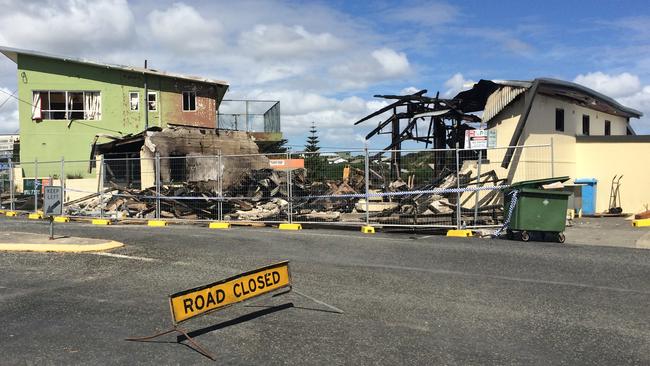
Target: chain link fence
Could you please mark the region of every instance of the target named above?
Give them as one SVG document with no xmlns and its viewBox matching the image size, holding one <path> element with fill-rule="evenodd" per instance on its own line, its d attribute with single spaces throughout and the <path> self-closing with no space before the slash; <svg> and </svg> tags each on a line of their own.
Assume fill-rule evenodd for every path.
<svg viewBox="0 0 650 366">
<path fill-rule="evenodd" d="M 475 150 L 470 149 L 374 150 L 365 149 L 322 152 L 295 152 L 275 154 L 154 156 L 148 157 L 115 157 L 86 161 L 59 161 L 10 163 L 0 172 L 1 204 L 3 209 L 34 212 L 42 208 L 43 185 L 60 185 L 64 187 L 64 215 L 75 217 L 97 217 L 120 220 L 147 219 L 198 221 L 224 221 L 234 223 L 279 223 L 286 222 L 308 224 L 398 227 L 456 228 L 475 228 L 499 226 L 503 221 L 503 191 L 511 182 L 552 177 L 554 172 L 551 144 Z M 504 167 L 503 162 L 507 154 L 513 154 L 510 164 Z"/>
</svg>

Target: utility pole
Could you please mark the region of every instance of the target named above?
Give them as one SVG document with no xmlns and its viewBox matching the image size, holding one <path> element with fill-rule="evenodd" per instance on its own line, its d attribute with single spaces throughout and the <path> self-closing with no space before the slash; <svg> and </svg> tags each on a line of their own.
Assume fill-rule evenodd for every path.
<svg viewBox="0 0 650 366">
<path fill-rule="evenodd" d="M 149 104 L 148 97 L 148 92 L 147 75 L 146 70 L 148 65 L 147 64 L 147 60 L 145 59 L 144 63 L 144 67 L 145 71 L 143 75 L 144 79 L 144 94 L 145 104 L 144 102 L 145 115 L 144 130 L 147 130 L 149 126 L 149 117 L 148 113 L 149 107 L 148 102 Z"/>
</svg>

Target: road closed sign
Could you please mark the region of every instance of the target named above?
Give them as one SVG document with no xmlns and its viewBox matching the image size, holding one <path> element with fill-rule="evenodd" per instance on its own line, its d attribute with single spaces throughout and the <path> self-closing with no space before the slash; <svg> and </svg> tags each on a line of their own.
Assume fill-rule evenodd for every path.
<svg viewBox="0 0 650 366">
<path fill-rule="evenodd" d="M 58 186 L 44 186 L 44 213 L 46 216 L 57 215 L 62 215 L 62 187 Z"/>
<path fill-rule="evenodd" d="M 289 262 L 285 261 L 241 274 L 207 285 L 183 291 L 170 295 L 170 305 L 174 323 L 179 323 L 203 314 L 271 292 L 283 288 L 291 286 L 291 277 L 289 269 Z"/>
</svg>

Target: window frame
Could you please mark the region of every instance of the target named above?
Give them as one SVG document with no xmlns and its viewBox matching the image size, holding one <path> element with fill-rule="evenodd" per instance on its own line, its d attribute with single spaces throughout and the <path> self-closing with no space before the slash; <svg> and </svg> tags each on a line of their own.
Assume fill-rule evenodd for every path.
<svg viewBox="0 0 650 366">
<path fill-rule="evenodd" d="M 582 135 L 586 136 L 590 136 L 590 116 L 587 114 L 583 114 L 582 117 Z"/>
<path fill-rule="evenodd" d="M 139 109 L 140 103 L 140 92 L 138 91 L 130 91 L 129 94 L 129 110 L 132 112 L 138 112 L 141 110 Z M 136 109 L 132 109 L 131 100 L 132 102 L 132 97 L 134 94 L 137 95 L 137 107 Z"/>
<path fill-rule="evenodd" d="M 147 93 L 147 97 L 145 102 L 147 109 L 148 112 L 157 112 L 158 110 L 158 92 L 156 91 L 148 91 Z M 152 95 L 153 95 L 155 100 L 154 99 L 155 104 L 155 108 L 153 109 L 150 108 L 149 101 L 149 96 Z"/>
<path fill-rule="evenodd" d="M 101 99 L 102 94 L 101 90 L 52 90 L 32 89 L 32 97 L 37 91 L 40 95 L 40 104 L 41 102 L 40 110 L 42 118 L 41 121 L 66 121 L 77 120 L 93 122 L 94 121 L 102 121 L 103 102 L 100 108 L 99 118 L 91 120 L 86 119 L 85 100 L 87 93 L 97 93 Z M 84 105 L 84 110 L 76 110 L 70 109 L 68 102 L 70 93 L 82 93 L 82 102 Z M 51 109 L 51 93 L 64 93 L 64 98 L 65 110 L 56 109 L 56 110 Z M 65 118 L 45 118 L 45 116 L 50 117 L 52 112 L 57 113 L 65 112 Z M 84 118 L 80 119 L 76 118 L 74 119 L 70 118 L 72 113 L 77 113 L 82 111 L 84 114 Z M 43 94 L 47 92 L 47 103 L 48 101 L 47 110 L 43 105 Z"/>
<path fill-rule="evenodd" d="M 562 108 L 556 108 L 555 111 L 555 131 L 558 132 L 564 132 L 565 130 L 565 116 L 564 109 Z M 559 123 L 560 121 L 558 117 L 561 116 L 561 123 Z"/>
<path fill-rule="evenodd" d="M 185 112 L 194 112 L 197 110 L 196 105 L 196 91 L 182 91 L 182 102 L 181 100 L 182 106 L 182 111 Z M 186 93 L 188 95 L 193 95 L 194 103 L 194 109 L 185 109 L 185 97 Z M 192 104 L 189 102 L 188 100 L 188 104 Z"/>
</svg>

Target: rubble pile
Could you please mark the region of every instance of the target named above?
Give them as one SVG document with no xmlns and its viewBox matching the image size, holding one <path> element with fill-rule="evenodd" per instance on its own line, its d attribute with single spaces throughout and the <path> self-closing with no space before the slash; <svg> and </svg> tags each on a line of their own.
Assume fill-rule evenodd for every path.
<svg viewBox="0 0 650 366">
<path fill-rule="evenodd" d="M 160 192 L 161 218 L 218 220 L 220 201 L 224 220 L 255 221 L 286 221 L 291 207 L 294 221 L 337 221 L 358 222 L 364 219 L 367 209 L 372 220 L 378 223 L 433 224 L 443 222 L 455 221 L 458 194 L 454 193 L 424 193 L 371 196 L 366 204 L 365 197 L 331 197 L 339 195 L 363 195 L 365 191 L 365 178 L 362 170 L 347 167 L 341 180 L 308 181 L 305 169 L 291 170 L 291 195 L 294 199 L 289 203 L 289 187 L 287 183 L 288 172 L 269 169 L 247 170 L 240 173 L 237 182 L 223 192 L 223 200 L 219 200 L 218 181 L 180 183 L 162 186 Z M 112 185 L 102 194 L 93 194 L 65 204 L 69 215 L 80 216 L 98 215 L 102 208 L 105 215 L 120 218 L 154 218 L 156 205 L 156 192 L 154 188 L 139 190 Z M 499 184 L 500 180 L 494 171 L 485 172 L 479 178 L 469 166 L 464 166 L 459 174 L 450 170 L 443 170 L 436 179 L 422 185 L 414 185 L 410 176 L 407 180 L 397 179 L 387 184 L 380 174 L 371 171 L 370 192 L 383 193 L 394 193 L 440 189 L 471 186 L 478 184 Z M 495 223 L 502 214 L 502 206 L 498 203 L 498 192 L 490 191 L 480 195 L 479 210 L 482 222 Z M 463 199 L 461 194 L 462 215 L 474 216 L 475 195 Z"/>
</svg>

